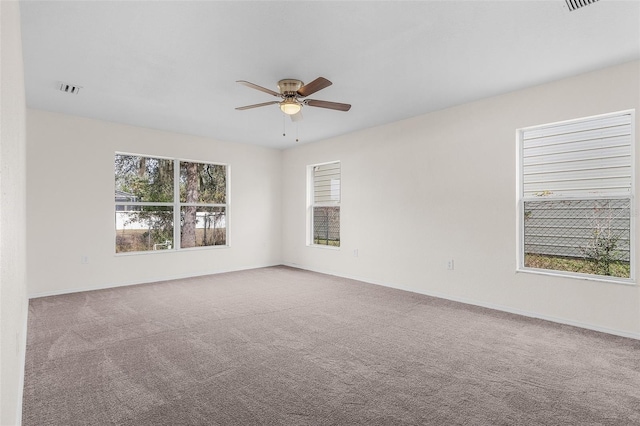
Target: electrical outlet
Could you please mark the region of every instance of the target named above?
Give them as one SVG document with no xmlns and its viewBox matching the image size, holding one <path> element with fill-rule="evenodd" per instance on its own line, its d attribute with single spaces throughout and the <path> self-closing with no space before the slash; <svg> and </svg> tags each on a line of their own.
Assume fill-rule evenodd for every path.
<svg viewBox="0 0 640 426">
<path fill-rule="evenodd" d="M 455 260 L 451 259 L 447 261 L 447 269 L 450 270 L 454 270 L 454 261 Z"/>
<path fill-rule="evenodd" d="M 82 255 L 80 259 L 80 263 L 83 264 L 88 264 L 89 262 L 89 257 L 86 255 Z"/>
<path fill-rule="evenodd" d="M 354 249 L 353 252 L 353 257 L 358 257 L 359 253 L 358 254 L 358 249 Z"/>
</svg>

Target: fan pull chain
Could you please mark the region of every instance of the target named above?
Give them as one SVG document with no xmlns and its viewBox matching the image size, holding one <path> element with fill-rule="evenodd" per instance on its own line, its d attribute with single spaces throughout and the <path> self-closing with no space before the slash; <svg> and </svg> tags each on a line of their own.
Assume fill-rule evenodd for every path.
<svg viewBox="0 0 640 426">
<path fill-rule="evenodd" d="M 285 114 L 282 114 L 283 122 L 282 120 L 283 126 L 283 137 L 287 136 L 286 135 Z"/>
<path fill-rule="evenodd" d="M 296 142 L 299 142 L 298 133 L 299 133 L 298 129 L 299 131 L 299 125 L 297 121 L 296 124 Z"/>
</svg>

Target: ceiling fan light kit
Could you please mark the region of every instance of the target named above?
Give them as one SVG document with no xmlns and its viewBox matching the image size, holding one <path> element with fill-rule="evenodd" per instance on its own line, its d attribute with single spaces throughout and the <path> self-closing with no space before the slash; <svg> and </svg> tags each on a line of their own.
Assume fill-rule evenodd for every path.
<svg viewBox="0 0 640 426">
<path fill-rule="evenodd" d="M 308 99 L 304 100 L 299 99 L 304 98 L 331 85 L 331 81 L 323 77 L 319 77 L 305 86 L 302 81 L 295 79 L 283 79 L 278 82 L 279 93 L 247 81 L 241 80 L 236 82 L 246 86 L 266 93 L 282 99 L 282 101 L 276 101 L 260 103 L 236 108 L 238 110 L 245 110 L 275 104 L 279 104 L 281 111 L 290 116 L 293 121 L 299 121 L 302 117 L 300 113 L 303 105 L 343 111 L 348 111 L 352 105 L 340 103 Z"/>
<path fill-rule="evenodd" d="M 282 112 L 288 115 L 292 115 L 296 114 L 301 111 L 302 105 L 293 98 L 287 98 L 281 102 L 280 103 L 280 108 Z"/>
</svg>

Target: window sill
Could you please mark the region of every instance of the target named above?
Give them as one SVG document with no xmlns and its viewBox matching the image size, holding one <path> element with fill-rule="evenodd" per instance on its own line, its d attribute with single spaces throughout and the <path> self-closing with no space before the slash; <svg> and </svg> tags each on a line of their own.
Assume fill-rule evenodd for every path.
<svg viewBox="0 0 640 426">
<path fill-rule="evenodd" d="M 340 250 L 340 246 L 321 245 L 319 244 L 307 244 L 307 247 L 324 249 L 333 250 Z"/>
<path fill-rule="evenodd" d="M 115 257 L 119 257 L 145 255 L 154 255 L 160 253 L 176 253 L 194 251 L 205 250 L 222 249 L 229 248 L 229 245 L 216 245 L 214 246 L 207 246 L 195 247 L 179 249 L 150 250 L 144 251 L 126 252 L 114 253 Z"/>
<path fill-rule="evenodd" d="M 636 286 L 637 284 L 635 280 L 631 278 L 620 278 L 586 274 L 543 269 L 521 268 L 516 269 L 516 273 L 525 273 L 543 275 L 582 280 L 594 281 L 625 285 L 628 286 Z"/>
</svg>

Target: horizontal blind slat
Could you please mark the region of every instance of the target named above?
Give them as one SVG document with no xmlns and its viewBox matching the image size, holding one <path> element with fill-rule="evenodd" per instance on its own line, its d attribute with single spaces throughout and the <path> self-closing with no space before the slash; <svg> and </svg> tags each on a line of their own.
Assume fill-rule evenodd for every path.
<svg viewBox="0 0 640 426">
<path fill-rule="evenodd" d="M 314 166 L 313 171 L 313 196 L 314 204 L 321 203 L 336 203 L 340 201 L 341 181 L 341 173 L 340 162 L 332 163 Z"/>
<path fill-rule="evenodd" d="M 528 158 L 538 156 L 578 152 L 584 152 L 601 150 L 605 150 L 624 147 L 629 147 L 631 142 L 631 135 L 626 135 L 610 138 L 590 139 L 578 141 L 573 141 L 569 143 L 563 143 L 541 146 L 524 145 L 523 154 L 524 158 Z"/>
<path fill-rule="evenodd" d="M 522 132 L 522 188 L 525 197 L 540 196 L 584 196 L 625 194 L 630 192 L 632 184 L 631 114 L 623 114 L 527 129 Z"/>
<path fill-rule="evenodd" d="M 629 124 L 631 120 L 631 114 L 626 113 L 622 114 L 618 114 L 606 117 L 599 117 L 580 120 L 572 123 L 563 123 L 548 125 L 538 126 L 534 128 L 524 130 L 523 135 L 525 139 L 531 139 L 556 135 L 562 135 L 574 133 L 582 131 L 588 131 L 593 129 L 614 127 Z"/>
<path fill-rule="evenodd" d="M 598 129 L 592 129 L 585 131 L 555 135 L 549 135 L 536 138 L 525 139 L 528 146 L 535 147 L 540 147 L 551 146 L 559 144 L 569 144 L 581 141 L 597 140 L 599 139 L 604 140 L 620 138 L 623 138 L 631 134 L 631 124 L 625 124 L 627 125 Z"/>
</svg>

